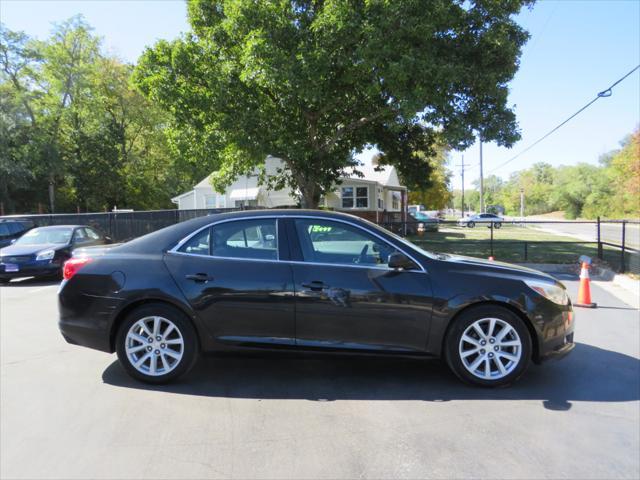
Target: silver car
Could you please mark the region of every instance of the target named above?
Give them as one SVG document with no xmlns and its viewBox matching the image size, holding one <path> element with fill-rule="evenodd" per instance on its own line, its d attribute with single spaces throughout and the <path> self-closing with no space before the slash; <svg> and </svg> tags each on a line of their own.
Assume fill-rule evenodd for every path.
<svg viewBox="0 0 640 480">
<path fill-rule="evenodd" d="M 466 226 L 470 228 L 474 228 L 477 223 L 482 223 L 487 224 L 487 227 L 491 228 L 491 223 L 497 229 L 501 228 L 504 219 L 498 215 L 487 213 L 480 214 L 476 214 L 468 217 L 462 218 L 458 222 L 458 226 Z"/>
</svg>

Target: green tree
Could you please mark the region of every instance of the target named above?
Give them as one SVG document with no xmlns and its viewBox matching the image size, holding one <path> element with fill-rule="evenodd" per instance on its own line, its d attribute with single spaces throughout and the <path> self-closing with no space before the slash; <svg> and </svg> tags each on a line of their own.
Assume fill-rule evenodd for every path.
<svg viewBox="0 0 640 480">
<path fill-rule="evenodd" d="M 189 162 L 219 169 L 214 181 L 219 189 L 236 177 L 261 164 L 268 153 L 283 159 L 286 168 L 269 182 L 275 187 L 287 185 L 300 192 L 303 207 L 316 207 L 321 195 L 332 188 L 345 167 L 356 164 L 352 154 L 371 144 L 381 150 L 383 163 L 395 165 L 411 188 L 424 186 L 429 177 L 431 148 L 440 135 L 454 148 L 463 148 L 473 143 L 477 131 L 484 140 L 510 146 L 519 138 L 514 112 L 507 106 L 508 83 L 517 71 L 521 48 L 529 35 L 512 19 L 529 0 L 502 2 L 479 0 L 469 4 L 455 0 L 434 0 L 430 2 L 331 0 L 276 0 L 256 2 L 249 0 L 192 0 L 187 7 L 192 31 L 174 42 L 161 41 L 145 51 L 134 74 L 135 82 L 145 95 L 172 113 L 174 145 L 195 158 Z"/>
<path fill-rule="evenodd" d="M 408 195 L 409 204 L 420 204 L 431 210 L 438 210 L 444 208 L 452 202 L 453 194 L 450 189 L 451 172 L 447 169 L 448 157 L 448 150 L 443 144 L 436 144 L 435 148 L 436 154 L 428 158 L 430 168 L 429 175 L 424 187 L 410 191 Z M 423 152 L 419 154 L 425 155 Z"/>
<path fill-rule="evenodd" d="M 1 28 L 0 57 L 0 197 L 6 211 L 32 211 L 38 203 L 50 204 L 50 210 L 102 210 L 114 207 L 151 208 L 171 207 L 170 197 L 202 177 L 190 175 L 177 161 L 166 133 L 168 114 L 154 105 L 129 83 L 133 67 L 102 53 L 100 39 L 94 36 L 89 25 L 80 17 L 75 17 L 54 27 L 51 36 L 43 41 L 33 41 L 22 33 Z"/>
</svg>

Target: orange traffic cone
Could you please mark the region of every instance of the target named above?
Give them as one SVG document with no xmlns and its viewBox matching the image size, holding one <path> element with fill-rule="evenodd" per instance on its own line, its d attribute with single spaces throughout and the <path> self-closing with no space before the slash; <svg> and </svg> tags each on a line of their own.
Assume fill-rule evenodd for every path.
<svg viewBox="0 0 640 480">
<path fill-rule="evenodd" d="M 581 267 L 580 280 L 578 299 L 574 306 L 589 308 L 593 308 L 597 307 L 597 304 L 592 302 L 591 299 L 590 286 L 589 267 L 587 262 L 583 262 Z"/>
</svg>

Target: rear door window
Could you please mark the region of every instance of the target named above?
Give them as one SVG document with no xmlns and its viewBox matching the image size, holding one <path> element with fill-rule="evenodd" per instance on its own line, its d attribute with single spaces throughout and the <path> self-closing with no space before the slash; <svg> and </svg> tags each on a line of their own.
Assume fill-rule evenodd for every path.
<svg viewBox="0 0 640 480">
<path fill-rule="evenodd" d="M 191 254 L 196 255 L 210 255 L 210 228 L 206 228 L 200 232 L 189 239 L 179 250 L 179 252 Z"/>
<path fill-rule="evenodd" d="M 211 246 L 211 254 L 216 257 L 239 258 L 274 260 L 278 260 L 278 245 L 276 219 L 267 218 L 263 219 L 240 220 L 222 223 L 212 227 Z"/>
</svg>

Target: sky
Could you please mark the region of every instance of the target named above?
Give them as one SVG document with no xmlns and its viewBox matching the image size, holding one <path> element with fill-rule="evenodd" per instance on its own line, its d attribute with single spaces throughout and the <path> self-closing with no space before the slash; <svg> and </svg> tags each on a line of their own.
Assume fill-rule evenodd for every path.
<svg viewBox="0 0 640 480">
<path fill-rule="evenodd" d="M 548 138 L 504 167 L 496 168 L 530 145 L 583 106 L 640 63 L 640 0 L 549 0 L 538 2 L 531 10 L 525 9 L 515 18 L 532 36 L 524 48 L 519 70 L 510 85 L 509 104 L 514 106 L 523 138 L 509 150 L 490 143 L 483 145 L 484 175 L 495 174 L 506 179 L 511 173 L 541 161 L 556 165 L 570 165 L 582 162 L 597 164 L 600 155 L 618 147 L 621 140 L 640 125 L 640 71 L 636 72 L 614 88 L 611 97 L 601 99 Z M 0 0 L 0 21 L 13 30 L 22 30 L 32 37 L 46 39 L 53 23 L 62 21 L 76 14 L 82 14 L 104 40 L 107 51 L 134 63 L 147 45 L 152 45 L 156 39 L 172 39 L 189 29 L 184 1 L 178 0 Z M 459 163 L 471 164 L 464 175 L 467 189 L 479 175 L 479 154 L 477 144 L 464 152 L 452 152 L 450 166 L 453 172 L 452 187 L 461 188 Z"/>
</svg>

